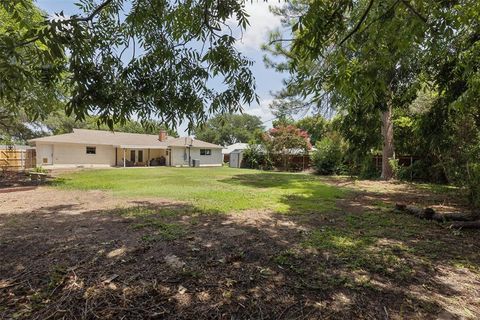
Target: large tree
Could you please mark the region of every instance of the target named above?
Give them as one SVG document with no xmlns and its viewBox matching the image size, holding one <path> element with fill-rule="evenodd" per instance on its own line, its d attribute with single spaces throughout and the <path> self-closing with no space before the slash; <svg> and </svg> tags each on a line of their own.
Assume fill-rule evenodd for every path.
<svg viewBox="0 0 480 320">
<path fill-rule="evenodd" d="M 63 61 L 53 58 L 49 60 L 49 64 L 45 64 L 45 55 L 49 55 L 47 47 L 38 43 L 15 47 L 16 43 L 28 36 L 29 32 L 44 20 L 44 13 L 33 5 L 31 1 L 27 1 L 25 6 L 10 4 L 15 12 L 21 10 L 22 14 L 12 15 L 10 11 L 5 10 L 4 6 L 0 6 L 0 134 L 4 136 L 11 136 L 13 140 L 20 141 L 33 137 L 34 133 L 31 127 L 27 124 L 45 116 L 62 105 L 62 98 L 61 73 L 57 79 L 50 78 L 50 71 L 55 69 L 60 70 Z M 3 5 L 8 5 L 4 0 Z"/>
<path fill-rule="evenodd" d="M 120 0 L 83 0 L 78 3 L 80 14 L 65 17 L 61 11 L 54 19 L 45 16 L 29 21 L 32 10 L 36 10 L 32 0 L 1 1 L 5 14 L 22 28 L 7 28 L 0 34 L 0 97 L 13 109 L 22 105 L 22 100 L 29 95 L 31 86 L 38 86 L 48 93 L 50 87 L 66 75 L 69 89 L 67 112 L 80 120 L 89 114 L 97 115 L 102 122 L 112 127 L 114 123 L 121 122 L 134 116 L 145 120 L 155 118 L 174 127 L 182 120 L 188 121 L 190 129 L 213 113 L 234 112 L 241 110 L 242 104 L 251 102 L 256 99 L 254 80 L 249 68 L 252 63 L 238 52 L 234 45 L 236 40 L 226 24 L 232 19 L 236 20 L 240 29 L 247 27 L 247 17 L 243 3 L 235 0 L 220 1 L 212 0 L 185 1 L 151 0 L 139 0 L 131 2 Z M 212 82 L 221 84 L 218 91 L 212 86 Z"/>
<path fill-rule="evenodd" d="M 204 125 L 197 127 L 194 132 L 197 139 L 225 146 L 228 145 L 240 142 L 247 143 L 255 139 L 257 133 L 263 131 L 264 127 L 260 118 L 259 117 L 247 114 L 225 114 L 216 116 L 208 120 Z"/>
<path fill-rule="evenodd" d="M 378 127 L 381 127 L 384 165 L 381 176 L 388 179 L 392 174 L 388 159 L 394 155 L 393 132 L 393 112 L 408 105 L 414 98 L 420 81 L 428 77 L 442 94 L 458 91 L 451 103 L 468 94 L 473 99 L 478 98 L 478 61 L 478 25 L 479 3 L 473 0 L 441 1 L 426 0 L 422 1 L 394 0 L 383 1 L 369 0 L 355 1 L 344 0 L 340 1 L 294 1 L 278 11 L 292 31 L 292 37 L 285 38 L 279 34 L 274 34 L 270 51 L 275 55 L 286 57 L 286 62 L 274 66 L 282 70 L 289 70 L 293 76 L 287 82 L 288 92 L 309 100 L 318 106 L 327 105 L 343 113 L 357 125 L 363 123 L 353 117 L 378 119 Z M 447 71 L 452 79 L 458 78 L 452 70 L 465 76 L 463 80 L 468 86 L 459 87 L 442 83 L 440 73 Z M 371 122 L 365 122 L 362 130 L 375 134 Z M 437 68 L 440 61 L 445 61 L 445 68 Z M 454 45 L 463 40 L 463 46 Z"/>
</svg>

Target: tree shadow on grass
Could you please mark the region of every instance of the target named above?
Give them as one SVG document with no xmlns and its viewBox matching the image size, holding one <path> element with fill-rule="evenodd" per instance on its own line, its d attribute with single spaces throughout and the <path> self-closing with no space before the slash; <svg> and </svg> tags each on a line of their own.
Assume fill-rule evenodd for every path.
<svg viewBox="0 0 480 320">
<path fill-rule="evenodd" d="M 279 201 L 290 209 L 285 213 L 293 215 L 287 218 L 305 228 L 306 232 L 298 251 L 314 253 L 302 259 L 302 265 L 308 265 L 307 261 L 312 261 L 307 270 L 321 270 L 316 287 L 341 286 L 364 292 L 374 290 L 383 292 L 382 303 L 389 299 L 398 300 L 398 295 L 405 294 L 404 298 L 408 300 L 413 296 L 422 297 L 434 304 L 414 307 L 420 307 L 417 315 L 430 316 L 443 308 L 454 311 L 455 316 L 475 318 L 480 315 L 480 304 L 469 295 L 480 288 L 478 231 L 458 231 L 447 229 L 439 223 L 421 220 L 411 216 L 393 213 L 391 209 L 398 198 L 408 202 L 412 199 L 421 205 L 426 201 L 429 205 L 444 201 L 443 196 L 436 197 L 425 192 L 419 196 L 408 188 L 389 193 L 381 192 L 355 191 L 352 187 L 341 193 L 336 193 L 329 188 L 338 188 L 330 185 L 326 189 L 320 177 L 289 174 L 280 175 L 265 173 L 257 174 L 238 175 L 226 182 L 261 188 L 276 188 L 294 189 L 298 182 L 302 183 L 308 191 L 283 195 Z M 327 258 L 324 262 L 314 259 L 315 255 L 321 255 Z M 335 208 L 331 208 L 332 198 L 339 205 Z M 464 299 L 459 305 L 452 297 Z M 397 288 L 391 291 L 385 290 L 385 286 Z M 289 255 L 285 257 L 288 266 Z M 471 288 L 465 291 L 465 286 Z"/>
<path fill-rule="evenodd" d="M 346 196 L 349 190 L 340 188 L 322 183 L 316 176 L 299 173 L 276 173 L 260 172 L 262 173 L 244 174 L 236 175 L 227 179 L 220 180 L 223 183 L 258 188 L 265 192 L 269 190 L 279 190 L 280 196 L 278 200 L 282 208 L 286 208 L 283 213 L 293 214 L 304 213 L 317 213 L 327 211 L 335 210 L 337 200 Z"/>
<path fill-rule="evenodd" d="M 135 319 L 155 318 L 164 319 L 186 319 L 237 318 L 241 319 L 398 318 L 434 318 L 438 315 L 459 316 L 448 308 L 438 298 L 452 299 L 463 294 L 462 289 L 437 277 L 439 269 L 447 263 L 442 257 L 433 260 L 418 252 L 409 252 L 409 241 L 380 243 L 389 249 L 384 252 L 373 233 L 372 238 L 362 238 L 362 232 L 372 232 L 373 216 L 365 224 L 349 219 L 337 222 L 338 214 L 285 215 L 249 212 L 231 215 L 200 211 L 190 205 L 158 204 L 143 201 L 131 206 L 106 210 L 81 211 L 73 204 L 45 207 L 32 212 L 0 216 L 0 251 L 2 258 L 0 269 L 0 318 Z M 433 264 L 436 271 L 423 268 L 423 263 Z M 382 239 L 401 241 L 392 236 L 382 235 Z M 397 276 L 408 266 L 407 276 Z M 429 279 L 420 275 L 425 272 Z M 424 292 L 422 286 L 429 286 Z"/>
</svg>

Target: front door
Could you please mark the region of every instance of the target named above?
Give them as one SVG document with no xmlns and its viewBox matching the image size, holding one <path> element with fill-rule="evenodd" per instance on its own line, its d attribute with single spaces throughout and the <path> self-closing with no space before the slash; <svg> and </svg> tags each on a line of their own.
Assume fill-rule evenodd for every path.
<svg viewBox="0 0 480 320">
<path fill-rule="evenodd" d="M 136 154 L 135 150 L 131 150 L 130 153 L 130 161 L 134 163 L 136 162 Z"/>
<path fill-rule="evenodd" d="M 143 162 L 143 150 L 138 150 L 138 162 Z"/>
</svg>

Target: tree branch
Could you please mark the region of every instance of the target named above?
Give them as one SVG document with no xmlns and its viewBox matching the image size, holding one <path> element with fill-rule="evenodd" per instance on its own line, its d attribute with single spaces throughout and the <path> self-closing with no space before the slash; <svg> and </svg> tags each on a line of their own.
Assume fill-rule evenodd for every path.
<svg viewBox="0 0 480 320">
<path fill-rule="evenodd" d="M 361 34 L 367 30 L 372 24 L 378 21 L 387 15 L 390 11 L 390 10 L 394 10 L 395 8 L 402 0 L 396 0 L 388 9 L 379 16 L 371 21 L 370 22 L 370 23 L 365 26 L 359 33 L 360 34 Z"/>
<path fill-rule="evenodd" d="M 113 0 L 106 0 L 101 4 L 94 10 L 93 10 L 91 14 L 85 17 L 77 17 L 70 19 L 64 21 L 66 22 L 70 22 L 75 21 L 86 22 L 90 21 L 104 9 L 104 8 L 110 4 Z"/>
<path fill-rule="evenodd" d="M 269 42 L 268 45 L 271 45 L 275 43 L 282 42 L 291 42 L 295 40 L 296 39 L 291 38 L 293 39 L 285 39 L 279 38 L 281 39 L 274 39 Z"/>
<path fill-rule="evenodd" d="M 106 0 L 101 4 L 94 10 L 93 10 L 91 14 L 85 17 L 76 17 L 69 19 L 64 20 L 60 20 L 59 23 L 64 24 L 66 24 L 72 22 L 88 22 L 92 20 L 97 15 L 107 6 L 114 0 Z M 20 47 L 25 46 L 34 42 L 40 39 L 40 38 L 41 37 L 37 36 L 30 39 L 16 45 L 14 46 L 16 47 Z"/>
<path fill-rule="evenodd" d="M 428 21 L 426 17 L 425 17 L 419 12 L 406 0 L 401 0 L 402 3 L 415 15 L 419 18 L 425 23 Z"/>
<path fill-rule="evenodd" d="M 362 24 L 366 19 L 373 5 L 374 1 L 375 0 L 370 0 L 370 1 L 365 11 L 357 24 L 345 37 L 339 44 L 340 45 L 341 45 L 351 37 L 355 33 L 358 31 Z"/>
</svg>

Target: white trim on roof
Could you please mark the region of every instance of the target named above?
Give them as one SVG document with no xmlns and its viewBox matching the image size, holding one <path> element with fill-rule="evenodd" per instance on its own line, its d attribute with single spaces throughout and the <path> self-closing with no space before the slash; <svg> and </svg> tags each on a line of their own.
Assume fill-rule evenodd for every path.
<svg viewBox="0 0 480 320">
<path fill-rule="evenodd" d="M 167 146 L 151 145 L 115 145 L 113 146 L 118 148 L 133 149 L 168 149 L 168 147 Z"/>
</svg>

